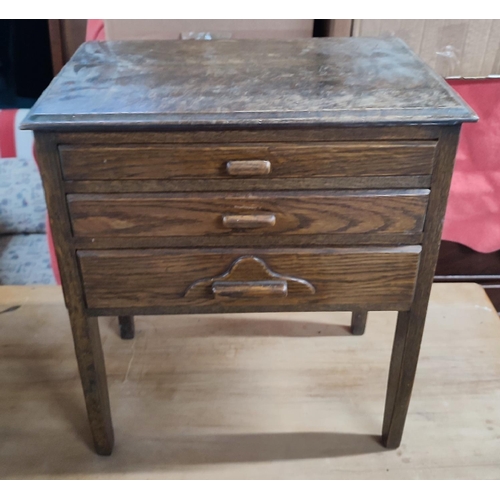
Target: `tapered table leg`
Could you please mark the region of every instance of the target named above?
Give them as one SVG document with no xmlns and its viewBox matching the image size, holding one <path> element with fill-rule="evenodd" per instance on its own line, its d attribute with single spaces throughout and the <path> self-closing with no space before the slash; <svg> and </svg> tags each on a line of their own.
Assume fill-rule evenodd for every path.
<svg viewBox="0 0 500 500">
<path fill-rule="evenodd" d="M 73 237 L 65 193 L 64 183 L 58 150 L 58 139 L 53 134 L 36 134 L 36 154 L 43 180 L 50 221 L 64 294 L 65 301 L 69 314 L 75 349 L 91 431 L 97 454 L 111 455 L 114 442 L 114 437 L 110 409 L 105 367 L 97 318 L 88 316 L 85 305 L 85 296 L 79 270 L 76 252 L 72 242 Z"/>
<path fill-rule="evenodd" d="M 430 192 L 422 244 L 422 249 L 413 302 L 409 311 L 399 312 L 390 366 L 382 435 L 382 442 L 388 448 L 394 449 L 400 445 L 411 396 L 418 360 L 433 277 L 439 251 L 439 246 L 453 167 L 458 140 L 459 127 L 448 127 L 441 130 L 436 153 L 432 177 L 432 188 Z"/>
<path fill-rule="evenodd" d="M 411 396 L 418 360 L 425 319 L 425 315 L 418 316 L 413 312 L 399 312 L 390 367 L 382 436 L 382 442 L 387 448 L 394 449 L 400 445 Z"/>
<path fill-rule="evenodd" d="M 122 339 L 133 339 L 135 335 L 135 331 L 134 318 L 133 316 L 118 316 L 120 335 Z"/>
<path fill-rule="evenodd" d="M 76 354 L 85 400 L 91 430 L 96 451 L 99 455 L 111 455 L 114 443 L 114 435 L 111 417 L 105 367 L 97 318 L 87 316 L 79 312 L 70 312 L 70 318 Z"/>
<path fill-rule="evenodd" d="M 365 331 L 368 311 L 364 310 L 359 310 L 357 311 L 353 311 L 352 315 L 351 328 L 351 333 L 354 335 L 363 335 Z"/>
</svg>

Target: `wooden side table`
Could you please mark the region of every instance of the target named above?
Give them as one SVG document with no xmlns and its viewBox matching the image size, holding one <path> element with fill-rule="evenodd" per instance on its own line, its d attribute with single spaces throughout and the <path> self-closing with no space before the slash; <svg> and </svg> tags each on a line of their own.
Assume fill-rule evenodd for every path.
<svg viewBox="0 0 500 500">
<path fill-rule="evenodd" d="M 346 310 L 354 311 L 354 333 L 362 333 L 367 310 L 399 310 L 390 371 L 383 429 L 383 444 L 392 449 L 400 444 L 414 378 L 461 122 L 478 119 L 465 103 L 399 40 L 351 38 L 286 41 L 229 41 L 109 42 L 84 44 L 47 89 L 22 126 L 34 130 L 38 154 L 91 428 L 98 454 L 111 454 L 113 435 L 97 315 L 120 315 L 124 335 L 133 335 L 133 314 Z"/>
</svg>

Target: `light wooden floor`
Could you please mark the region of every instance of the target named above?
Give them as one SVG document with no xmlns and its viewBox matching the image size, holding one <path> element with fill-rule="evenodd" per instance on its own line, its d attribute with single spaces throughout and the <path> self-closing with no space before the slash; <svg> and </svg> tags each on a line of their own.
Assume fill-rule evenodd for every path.
<svg viewBox="0 0 500 500">
<path fill-rule="evenodd" d="M 137 336 L 134 341 L 122 341 L 117 335 L 117 319 L 104 317 L 101 321 L 117 447 L 111 457 L 97 457 L 92 451 L 69 328 L 60 290 L 55 287 L 0 287 L 0 478 L 500 478 L 500 321 L 480 286 L 468 284 L 439 284 L 434 287 L 414 393 L 402 446 L 398 451 L 387 451 L 378 444 L 391 345 L 396 313 L 370 313 L 365 337 L 353 337 L 347 333 L 348 313 L 314 313 L 208 316 L 138 317 Z"/>
</svg>

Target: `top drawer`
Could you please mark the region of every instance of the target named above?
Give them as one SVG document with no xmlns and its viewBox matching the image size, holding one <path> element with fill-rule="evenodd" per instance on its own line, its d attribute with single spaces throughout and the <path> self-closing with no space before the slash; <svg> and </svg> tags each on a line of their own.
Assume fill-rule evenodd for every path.
<svg viewBox="0 0 500 500">
<path fill-rule="evenodd" d="M 436 141 L 409 142 L 396 141 L 392 142 L 357 142 L 296 144 L 292 143 L 212 145 L 157 145 L 117 146 L 113 147 L 94 145 L 90 146 L 60 145 L 59 150 L 64 178 L 68 180 L 84 180 L 223 179 L 243 177 L 282 178 L 393 176 L 427 175 L 431 173 Z"/>
</svg>

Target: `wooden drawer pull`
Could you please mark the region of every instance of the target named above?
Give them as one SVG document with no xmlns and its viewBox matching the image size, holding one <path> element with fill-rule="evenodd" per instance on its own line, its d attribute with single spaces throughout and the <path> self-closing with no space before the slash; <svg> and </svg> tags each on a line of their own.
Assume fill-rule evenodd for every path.
<svg viewBox="0 0 500 500">
<path fill-rule="evenodd" d="M 286 297 L 288 293 L 287 281 L 283 280 L 270 280 L 266 281 L 251 281 L 247 282 L 239 281 L 215 281 L 212 285 L 212 291 L 216 299 L 256 298 L 263 297 Z"/>
<path fill-rule="evenodd" d="M 294 295 L 308 295 L 316 293 L 315 287 L 306 280 L 274 272 L 267 265 L 263 260 L 255 256 L 242 256 L 235 260 L 223 274 L 209 278 L 203 278 L 192 283 L 183 296 L 202 297 L 212 292 L 214 298 L 246 298 L 271 297 L 285 297 L 289 294 Z"/>
<path fill-rule="evenodd" d="M 228 175 L 241 176 L 266 175 L 270 173 L 271 169 L 271 164 L 269 161 L 259 160 L 247 160 L 243 161 L 230 161 L 226 163 L 227 171 Z"/>
<path fill-rule="evenodd" d="M 222 222 L 225 228 L 234 228 L 238 229 L 243 228 L 253 228 L 270 227 L 274 226 L 276 222 L 276 218 L 274 214 L 257 214 L 235 215 L 228 215 L 230 214 L 222 216 Z"/>
</svg>

